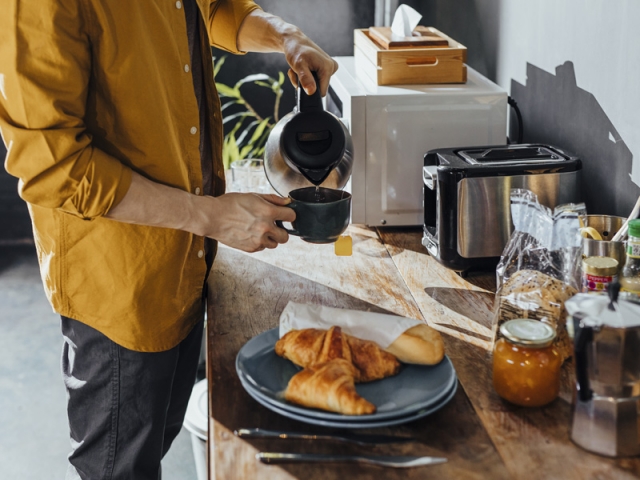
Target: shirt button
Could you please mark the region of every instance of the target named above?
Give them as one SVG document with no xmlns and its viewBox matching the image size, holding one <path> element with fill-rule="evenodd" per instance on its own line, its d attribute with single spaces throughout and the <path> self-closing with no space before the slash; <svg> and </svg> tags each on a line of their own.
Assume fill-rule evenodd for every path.
<svg viewBox="0 0 640 480">
<path fill-rule="evenodd" d="M 197 254 L 198 258 L 202 258 L 204 255 L 204 254 L 203 250 L 199 250 Z"/>
<path fill-rule="evenodd" d="M 190 68 L 188 64 L 185 64 L 184 66 L 184 70 L 187 74 L 189 72 Z"/>
<path fill-rule="evenodd" d="M 196 187 L 195 190 L 195 194 L 198 195 L 200 194 L 201 189 L 198 187 Z"/>
<path fill-rule="evenodd" d="M 194 135 L 197 133 L 197 129 L 194 125 L 193 127 L 191 127 L 190 132 L 193 136 Z"/>
<path fill-rule="evenodd" d="M 181 9 L 182 8 L 182 4 L 181 1 L 176 1 L 175 5 L 177 9 Z"/>
</svg>

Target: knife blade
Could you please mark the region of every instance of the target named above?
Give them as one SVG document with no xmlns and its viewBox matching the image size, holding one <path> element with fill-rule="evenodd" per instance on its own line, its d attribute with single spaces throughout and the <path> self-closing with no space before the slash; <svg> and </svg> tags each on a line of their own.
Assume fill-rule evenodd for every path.
<svg viewBox="0 0 640 480">
<path fill-rule="evenodd" d="M 261 452 L 256 455 L 256 459 L 267 464 L 298 463 L 356 463 L 374 465 L 397 468 L 412 468 L 422 466 L 433 465 L 447 462 L 448 460 L 443 457 L 433 457 L 425 456 L 421 457 L 411 456 L 368 456 L 346 455 L 318 454 L 293 453 Z"/>
<path fill-rule="evenodd" d="M 415 440 L 410 437 L 395 436 L 371 434 L 356 434 L 347 432 L 322 434 L 306 432 L 274 431 L 255 428 L 250 429 L 239 429 L 233 433 L 240 438 L 268 438 L 318 440 L 334 440 L 355 443 L 365 445 L 395 443 L 406 443 Z"/>
</svg>

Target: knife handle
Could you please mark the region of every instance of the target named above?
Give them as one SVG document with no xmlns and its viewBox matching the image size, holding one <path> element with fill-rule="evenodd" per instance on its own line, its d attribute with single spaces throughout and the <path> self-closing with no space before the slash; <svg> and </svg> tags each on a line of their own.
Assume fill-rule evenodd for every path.
<svg viewBox="0 0 640 480">
<path fill-rule="evenodd" d="M 310 435 L 304 434 L 300 434 L 292 432 L 288 432 L 284 433 L 268 430 L 255 428 L 253 429 L 239 429 L 233 432 L 235 435 L 241 438 L 273 438 L 288 439 L 292 438 L 301 439 L 312 439 L 316 437 Z"/>
<path fill-rule="evenodd" d="M 438 464 L 447 462 L 447 459 L 442 457 L 424 457 L 402 456 L 369 456 L 347 455 L 315 454 L 297 453 L 259 452 L 255 457 L 263 463 L 269 464 L 322 462 L 331 463 L 355 463 L 397 468 L 411 468 Z"/>
<path fill-rule="evenodd" d="M 256 455 L 256 459 L 260 460 L 262 463 L 269 464 L 299 463 L 320 462 L 332 462 L 345 461 L 346 457 L 342 456 L 337 456 L 325 454 L 310 454 L 288 453 L 261 452 Z"/>
</svg>

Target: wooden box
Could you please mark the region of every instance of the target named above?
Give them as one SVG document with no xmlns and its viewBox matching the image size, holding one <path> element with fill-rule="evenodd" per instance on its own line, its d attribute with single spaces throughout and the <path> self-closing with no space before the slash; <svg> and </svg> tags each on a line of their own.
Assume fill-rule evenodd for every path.
<svg viewBox="0 0 640 480">
<path fill-rule="evenodd" d="M 408 48 L 402 48 L 386 50 L 382 48 L 370 37 L 368 29 L 355 29 L 354 34 L 354 53 L 356 69 L 359 75 L 364 75 L 378 85 L 429 84 L 466 83 L 467 77 L 467 69 L 465 64 L 467 50 L 465 46 L 432 27 L 427 28 L 434 33 L 448 40 L 448 47 Z"/>
</svg>

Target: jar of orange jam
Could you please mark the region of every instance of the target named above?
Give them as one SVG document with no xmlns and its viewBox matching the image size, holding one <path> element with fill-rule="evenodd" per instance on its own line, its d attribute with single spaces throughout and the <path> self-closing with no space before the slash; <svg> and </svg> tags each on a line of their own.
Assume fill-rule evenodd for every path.
<svg viewBox="0 0 640 480">
<path fill-rule="evenodd" d="M 547 404 L 554 400 L 559 394 L 561 357 L 552 345 L 557 333 L 552 327 L 540 321 L 524 319 L 515 319 L 504 323 L 499 329 L 503 337 L 496 342 L 493 354 L 493 384 L 496 391 L 502 398 L 516 405 L 536 407 Z"/>
</svg>

